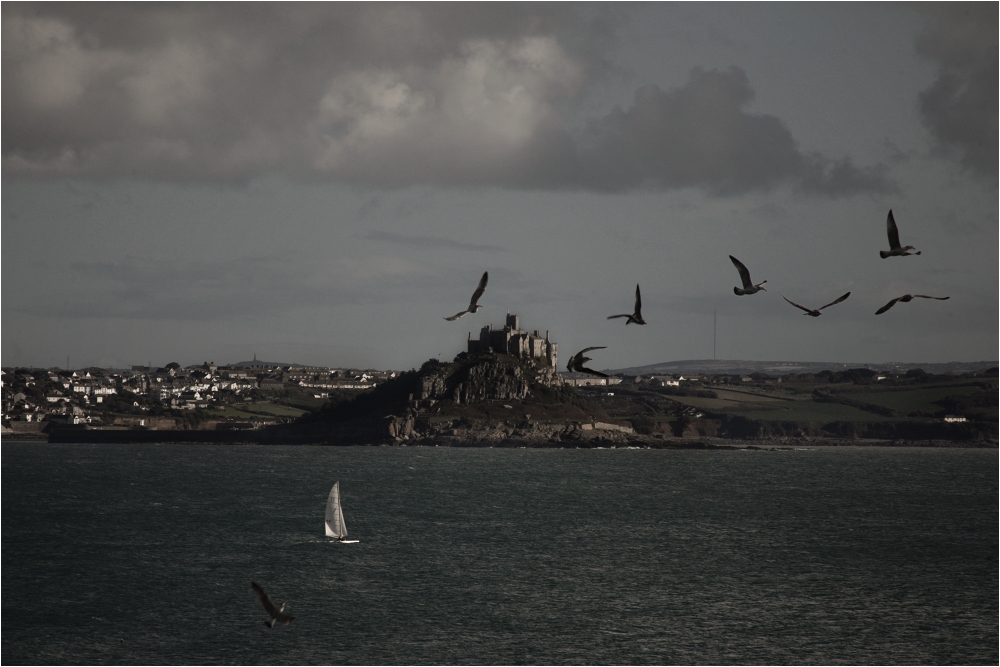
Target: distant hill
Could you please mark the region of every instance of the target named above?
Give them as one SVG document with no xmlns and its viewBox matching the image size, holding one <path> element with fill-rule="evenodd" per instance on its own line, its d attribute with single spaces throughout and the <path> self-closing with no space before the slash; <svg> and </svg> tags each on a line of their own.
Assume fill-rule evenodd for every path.
<svg viewBox="0 0 1000 667">
<path fill-rule="evenodd" d="M 759 372 L 774 375 L 817 373 L 824 370 L 839 371 L 851 368 L 865 368 L 880 372 L 903 372 L 919 368 L 928 373 L 937 374 L 956 374 L 979 371 L 998 367 L 998 361 L 931 363 L 913 363 L 891 362 L 873 364 L 863 363 L 803 362 L 735 360 L 687 360 L 667 362 L 605 371 L 616 375 L 687 374 L 748 374 Z"/>
</svg>

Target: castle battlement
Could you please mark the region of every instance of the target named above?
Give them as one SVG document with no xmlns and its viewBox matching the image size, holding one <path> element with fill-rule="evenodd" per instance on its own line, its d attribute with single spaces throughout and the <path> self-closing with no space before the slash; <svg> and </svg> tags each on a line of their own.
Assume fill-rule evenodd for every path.
<svg viewBox="0 0 1000 667">
<path fill-rule="evenodd" d="M 557 370 L 557 344 L 550 341 L 548 331 L 543 338 L 536 329 L 531 334 L 520 329 L 519 317 L 515 314 L 507 314 L 505 326 L 501 329 L 494 329 L 492 325 L 482 327 L 478 341 L 469 332 L 468 349 L 469 354 L 488 351 L 511 355 L 523 359 L 536 359 L 542 361 L 553 370 Z"/>
</svg>

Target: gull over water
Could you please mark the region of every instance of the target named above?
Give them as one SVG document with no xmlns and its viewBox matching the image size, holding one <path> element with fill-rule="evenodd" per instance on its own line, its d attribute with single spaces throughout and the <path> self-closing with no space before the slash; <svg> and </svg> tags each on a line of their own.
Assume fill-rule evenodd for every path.
<svg viewBox="0 0 1000 667">
<path fill-rule="evenodd" d="M 269 628 L 273 628 L 274 624 L 289 625 L 294 619 L 294 617 L 284 612 L 287 602 L 283 602 L 280 607 L 276 606 L 269 596 L 260 585 L 252 581 L 251 584 L 253 592 L 269 616 L 269 620 L 264 622 Z"/>
</svg>

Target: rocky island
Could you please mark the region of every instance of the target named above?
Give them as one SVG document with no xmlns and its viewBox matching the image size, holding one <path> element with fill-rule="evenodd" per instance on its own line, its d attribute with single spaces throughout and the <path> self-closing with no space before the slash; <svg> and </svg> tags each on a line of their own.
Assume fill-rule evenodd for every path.
<svg viewBox="0 0 1000 667">
<path fill-rule="evenodd" d="M 72 378 L 55 377 L 73 392 L 115 408 L 103 410 L 100 422 L 77 423 L 80 406 L 68 403 L 62 419 L 38 421 L 5 420 L 5 436 L 16 436 L 31 426 L 51 442 L 148 442 L 535 447 L 771 447 L 827 444 L 997 446 L 997 366 L 930 374 L 919 368 L 884 370 L 844 367 L 838 370 L 806 368 L 784 373 L 621 373 L 609 378 L 558 372 L 558 346 L 545 332 L 521 330 L 518 315 L 508 315 L 504 327 L 483 326 L 477 339 L 468 334 L 467 349 L 449 362 L 431 358 L 418 369 L 397 373 L 348 373 L 334 378 L 333 372 L 246 362 L 243 368 L 218 369 L 211 364 L 153 374 L 121 374 L 115 387 L 106 376 L 74 384 Z M 26 389 L 11 398 L 45 394 L 54 372 L 11 373 Z M 184 398 L 199 387 L 210 400 L 204 405 Z M 243 390 L 255 400 L 235 403 Z M 142 393 L 145 383 L 159 390 Z"/>
</svg>

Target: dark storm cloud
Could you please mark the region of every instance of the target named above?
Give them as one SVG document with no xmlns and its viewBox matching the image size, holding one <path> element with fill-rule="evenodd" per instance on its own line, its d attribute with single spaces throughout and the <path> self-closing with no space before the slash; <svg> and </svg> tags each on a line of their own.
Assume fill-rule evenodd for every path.
<svg viewBox="0 0 1000 667">
<path fill-rule="evenodd" d="M 600 9 L 561 4 L 304 4 L 3 5 L 4 175 L 26 177 L 144 178 L 187 181 L 245 181 L 270 172 L 308 181 L 344 181 L 390 188 L 416 184 L 617 191 L 639 188 L 700 187 L 721 195 L 791 184 L 806 193 L 838 195 L 893 189 L 882 168 L 856 168 L 849 159 L 802 153 L 780 118 L 746 111 L 754 94 L 742 69 L 695 71 L 683 87 L 665 91 L 652 85 L 639 89 L 630 108 L 618 109 L 576 132 L 566 121 L 597 72 L 606 71 L 601 57 L 614 29 Z"/>
<path fill-rule="evenodd" d="M 998 25 L 1000 10 L 995 2 L 951 3 L 929 6 L 925 10 L 930 16 L 927 30 L 917 39 L 917 50 L 920 55 L 936 62 L 939 68 L 936 80 L 919 97 L 920 110 L 940 149 L 947 154 L 954 154 L 963 166 L 979 174 L 996 176 L 998 172 L 998 138 L 1000 59 L 998 55 Z"/>
<path fill-rule="evenodd" d="M 834 162 L 818 154 L 802 155 L 788 129 L 774 116 L 748 113 L 744 109 L 755 98 L 745 72 L 735 66 L 727 71 L 694 69 L 686 86 L 668 92 L 651 85 L 638 90 L 631 108 L 615 111 L 594 125 L 592 131 L 597 137 L 592 148 L 585 152 L 585 182 L 598 189 L 622 189 L 650 184 L 665 187 L 702 186 L 721 195 L 770 188 L 788 181 L 806 192 L 830 195 L 848 195 L 866 191 L 886 192 L 894 190 L 882 167 L 859 169 L 847 159 Z"/>
</svg>

